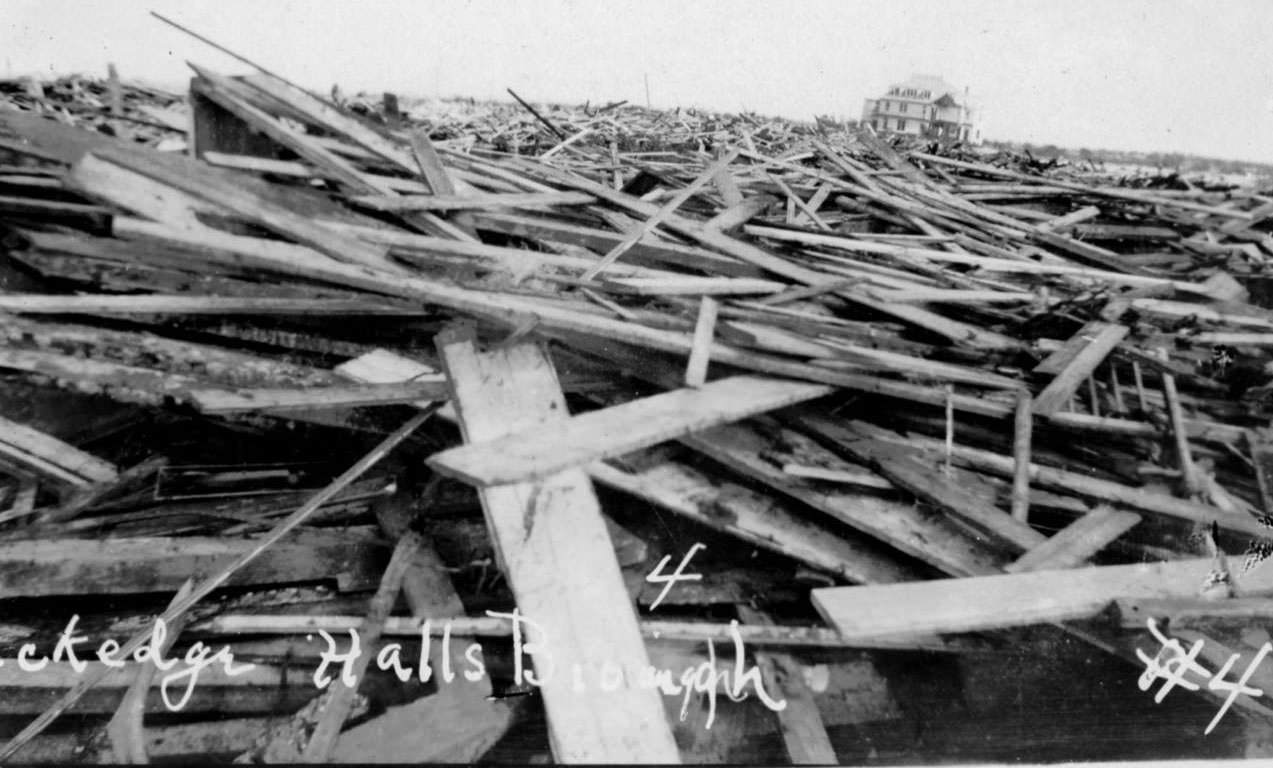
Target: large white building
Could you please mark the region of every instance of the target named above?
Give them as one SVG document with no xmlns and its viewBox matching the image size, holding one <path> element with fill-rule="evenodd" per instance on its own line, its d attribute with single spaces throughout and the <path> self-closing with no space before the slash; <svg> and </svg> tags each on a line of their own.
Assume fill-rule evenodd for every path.
<svg viewBox="0 0 1273 768">
<path fill-rule="evenodd" d="M 878 133 L 903 134 L 930 138 L 965 141 L 976 144 L 981 142 L 979 120 L 965 88 L 962 93 L 940 77 L 929 75 L 913 75 L 910 79 L 890 86 L 887 92 L 879 98 L 865 100 L 861 118 L 861 124 L 871 126 Z"/>
</svg>

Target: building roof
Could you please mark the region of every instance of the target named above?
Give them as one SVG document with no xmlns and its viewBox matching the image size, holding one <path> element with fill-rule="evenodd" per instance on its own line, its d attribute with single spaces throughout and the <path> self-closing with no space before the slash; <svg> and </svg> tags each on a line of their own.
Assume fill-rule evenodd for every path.
<svg viewBox="0 0 1273 768">
<path fill-rule="evenodd" d="M 914 89 L 918 91 L 929 91 L 932 95 L 929 101 L 935 100 L 948 93 L 958 95 L 962 91 L 939 76 L 920 74 L 914 74 L 905 81 L 890 85 L 888 90 L 897 89 Z"/>
</svg>

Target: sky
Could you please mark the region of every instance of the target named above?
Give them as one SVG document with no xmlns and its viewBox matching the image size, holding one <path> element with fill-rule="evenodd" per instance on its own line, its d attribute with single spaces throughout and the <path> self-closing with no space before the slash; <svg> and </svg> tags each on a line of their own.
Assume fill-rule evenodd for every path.
<svg viewBox="0 0 1273 768">
<path fill-rule="evenodd" d="M 102 75 L 113 62 L 122 76 L 175 86 L 188 79 L 187 59 L 233 75 L 249 68 L 149 16 L 155 10 L 295 82 L 324 94 L 336 83 L 345 91 L 393 91 L 405 95 L 507 99 L 506 87 L 533 101 L 646 103 L 646 81 L 652 106 L 745 110 L 809 120 L 816 114 L 857 119 L 864 101 L 914 73 L 936 74 L 969 91 L 982 110 L 983 134 L 988 138 L 1072 147 L 1181 152 L 1273 163 L 1273 0 L 614 0 L 0 0 L 0 76 L 81 72 Z"/>
</svg>

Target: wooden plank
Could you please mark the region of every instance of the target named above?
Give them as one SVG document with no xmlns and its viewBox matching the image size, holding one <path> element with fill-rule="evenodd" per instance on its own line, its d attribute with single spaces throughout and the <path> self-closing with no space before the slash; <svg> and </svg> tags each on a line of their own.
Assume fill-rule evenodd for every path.
<svg viewBox="0 0 1273 768">
<path fill-rule="evenodd" d="M 1134 240 L 1138 241 L 1155 240 L 1181 240 L 1181 232 L 1171 227 L 1134 225 L 1090 224 L 1080 224 L 1070 228 L 1071 236 L 1088 240 Z"/>
<path fill-rule="evenodd" d="M 832 388 L 821 385 L 750 376 L 739 376 L 711 382 L 698 389 L 681 389 L 564 419 L 549 433 L 536 426 L 489 442 L 479 442 L 434 454 L 427 462 L 437 471 L 481 487 L 518 482 L 546 476 L 702 430 L 828 394 Z"/>
<path fill-rule="evenodd" d="M 817 626 L 784 625 L 780 626 L 738 625 L 737 630 L 745 645 L 750 647 L 843 649 L 862 647 L 956 652 L 984 646 L 965 640 L 923 646 L 912 639 L 899 639 L 898 643 L 871 637 L 860 641 L 847 641 L 834 629 Z M 306 634 L 321 630 L 341 634 L 358 626 L 363 617 L 340 615 L 255 614 L 222 615 L 193 624 L 191 630 L 216 634 Z M 639 625 L 642 636 L 677 643 L 700 644 L 710 639 L 715 643 L 732 643 L 732 625 L 716 622 L 643 620 Z M 450 624 L 453 637 L 512 638 L 512 621 L 504 617 L 434 616 L 427 619 L 433 628 Z M 420 637 L 425 618 L 389 617 L 385 622 L 383 635 L 389 637 Z"/>
<path fill-rule="evenodd" d="M 627 472 L 603 463 L 592 464 L 587 470 L 595 482 L 622 491 L 654 505 L 759 547 L 784 555 L 809 566 L 855 583 L 891 583 L 919 578 L 919 574 L 866 546 L 862 542 L 831 530 L 819 522 L 807 520 L 788 504 L 735 483 L 710 477 L 687 465 L 668 461 L 637 472 Z"/>
<path fill-rule="evenodd" d="M 1011 499 L 1011 515 L 1024 523 L 1028 522 L 1028 516 L 1030 501 L 1029 472 L 1033 421 L 1032 416 L 1032 399 L 1028 391 L 1023 388 L 1018 391 L 1014 422 L 1013 452 L 1015 467 Z"/>
<path fill-rule="evenodd" d="M 608 277 L 599 282 L 607 291 L 637 295 L 740 295 L 773 294 L 785 289 L 785 284 L 774 281 L 746 278 L 684 276 L 680 277 Z"/>
<path fill-rule="evenodd" d="M 263 72 L 246 75 L 243 79 L 245 85 L 262 93 L 293 110 L 307 120 L 327 130 L 345 137 L 369 152 L 398 166 L 400 170 L 415 173 L 418 169 L 410 151 L 382 135 L 353 117 L 339 111 L 304 91 L 279 78 Z M 455 190 L 440 190 L 430 185 L 435 193 L 453 194 Z"/>
<path fill-rule="evenodd" d="M 217 718 L 204 721 L 174 725 L 151 726 L 144 729 L 143 747 L 150 758 L 166 758 L 207 759 L 209 755 L 237 753 L 247 749 L 267 728 L 271 720 L 268 716 L 249 718 Z M 49 764 L 102 763 L 114 758 L 104 749 L 90 749 L 86 752 L 80 733 L 66 733 L 39 737 L 16 755 L 18 761 L 25 764 Z"/>
<path fill-rule="evenodd" d="M 215 166 L 259 173 L 300 178 L 314 178 L 317 174 L 312 167 L 299 162 L 272 159 L 245 155 L 208 151 L 199 156 L 206 162 Z M 430 191 L 427 186 L 419 182 L 403 178 L 367 173 L 363 172 L 374 182 L 402 194 L 426 194 Z"/>
<path fill-rule="evenodd" d="M 1187 431 L 1184 425 L 1184 416 L 1174 377 L 1168 373 L 1160 374 L 1164 401 L 1168 413 L 1172 436 L 1176 451 L 1177 465 L 1181 475 L 1182 485 L 1187 493 L 1195 495 L 1201 492 L 1201 484 L 1198 471 L 1194 464 L 1189 444 Z M 1170 361 L 1168 350 L 1160 347 L 1157 351 L 1160 359 L 1164 361 Z"/>
<path fill-rule="evenodd" d="M 606 251 L 622 241 L 622 235 L 565 222 L 511 214 L 483 213 L 474 213 L 474 220 L 478 229 L 523 237 L 548 240 L 581 246 L 592 250 Z M 753 266 L 703 249 L 646 236 L 628 252 L 631 261 L 652 262 L 702 270 L 715 275 L 739 277 L 762 277 L 764 272 Z"/>
<path fill-rule="evenodd" d="M 1033 411 L 1035 415 L 1049 416 L 1062 409 L 1084 381 L 1091 376 L 1108 355 L 1130 332 L 1128 326 L 1095 321 L 1087 324 L 1075 335 L 1087 343 L 1034 400 Z"/>
<path fill-rule="evenodd" d="M 448 173 L 427 134 L 423 129 L 412 130 L 408 135 L 414 160 L 430 192 L 435 195 L 453 195 L 456 190 L 455 184 Z"/>
<path fill-rule="evenodd" d="M 741 226 L 765 211 L 777 199 L 767 195 L 749 197 L 721 211 L 702 225 L 706 228 L 724 232 Z"/>
<path fill-rule="evenodd" d="M 345 674 L 342 669 L 342 682 L 330 685 L 319 705 L 322 712 L 301 754 L 302 761 L 310 763 L 321 763 L 329 761 L 341 731 L 354 709 L 359 686 L 365 679 L 371 660 L 371 653 L 363 653 L 354 659 L 351 671 L 354 685 L 346 685 L 343 680 Z M 389 616 L 401 590 L 405 573 L 415 559 L 421 540 L 414 532 L 408 531 L 398 541 L 378 587 L 369 604 L 365 618 L 359 629 L 361 640 L 368 650 L 379 645 L 385 619 Z"/>
<path fill-rule="evenodd" d="M 323 408 L 343 408 L 399 404 L 442 399 L 448 397 L 449 389 L 444 376 L 436 375 L 400 384 L 367 385 L 344 387 L 320 387 L 305 389 L 189 389 L 185 394 L 202 413 L 217 414 Z"/>
<path fill-rule="evenodd" d="M 257 195 L 226 175 L 233 172 L 221 171 L 185 158 L 166 156 L 161 159 L 153 154 L 131 149 L 116 149 L 92 155 L 107 163 L 137 173 L 196 198 L 213 204 L 339 261 L 352 262 L 394 272 L 403 271 L 388 262 L 385 250 L 314 223 L 310 220 Z M 111 195 L 111 188 L 99 186 L 91 191 L 103 195 Z M 72 177 L 78 172 L 73 168 Z"/>
<path fill-rule="evenodd" d="M 550 193 L 520 193 L 476 194 L 463 196 L 451 195 L 400 195 L 391 197 L 372 195 L 358 195 L 350 197 L 350 201 L 380 211 L 394 212 L 472 210 L 491 210 L 588 205 L 597 202 L 591 195 L 578 192 L 554 192 Z"/>
<path fill-rule="evenodd" d="M 0 417 L 0 456 L 33 472 L 61 483 L 83 486 L 99 483 L 112 483 L 118 478 L 118 471 L 114 465 L 34 428 Z"/>
<path fill-rule="evenodd" d="M 452 682 L 439 685 L 436 693 L 399 706 L 389 706 L 386 711 L 341 733 L 330 758 L 337 763 L 370 762 L 378 763 L 475 762 L 507 731 L 514 712 L 508 701 L 491 698 L 492 687 L 488 675 L 473 681 L 461 676 Z M 422 537 L 402 581 L 402 591 L 414 619 L 464 615 L 465 608 L 450 579 L 446 567 L 429 540 Z M 376 515 L 385 534 L 396 539 L 409 531 L 416 498 L 405 489 L 379 506 Z M 429 662 L 433 670 L 443 669 L 445 654 L 453 669 L 465 669 L 465 648 L 460 644 L 435 643 L 430 646 Z"/>
<path fill-rule="evenodd" d="M 918 633 L 967 632 L 1025 626 L 1040 623 L 1093 618 L 1117 599 L 1187 598 L 1199 595 L 1215 562 L 1210 557 L 1190 560 L 986 576 L 875 586 L 823 588 L 812 590 L 813 603 L 825 620 L 848 637 Z M 1249 571 L 1239 586 L 1245 595 L 1273 594 L 1273 567 Z"/>
<path fill-rule="evenodd" d="M 702 296 L 693 339 L 693 345 L 686 368 L 685 383 L 686 387 L 697 388 L 703 386 L 706 382 L 711 350 L 719 304 L 716 300 L 708 296 Z"/>
<path fill-rule="evenodd" d="M 69 710 L 76 715 L 109 715 L 116 710 L 140 666 L 130 660 L 121 667 L 109 667 L 84 652 L 94 645 L 81 644 L 76 650 L 85 667 L 79 671 L 66 661 L 51 661 L 37 671 L 23 670 L 15 657 L 0 658 L 0 716 L 34 716 L 44 711 L 61 694 L 89 676 L 104 675 L 100 685 Z M 299 706 L 316 695 L 315 689 L 309 680 L 287 667 L 259 664 L 245 673 L 233 676 L 227 675 L 221 664 L 212 664 L 202 670 L 191 698 L 181 710 L 184 715 L 221 715 L 273 713 L 280 709 Z M 162 673 L 148 690 L 145 700 L 145 713 L 158 716 L 170 713 L 158 688 L 164 678 Z M 168 685 L 169 700 L 180 698 L 179 683 Z M 122 661 L 128 655 L 116 653 L 115 658 Z M 236 670 L 244 661 L 235 658 Z"/>
<path fill-rule="evenodd" d="M 563 664 L 612 664 L 627 672 L 645 668 L 649 661 L 628 596 L 612 552 L 592 487 L 582 469 L 570 469 L 537 482 L 482 489 L 479 493 L 500 562 L 521 612 L 536 623 L 525 628 L 527 639 Z M 455 331 L 437 339 L 465 441 L 479 445 L 527 430 L 541 433 L 554 430 L 567 419 L 566 404 L 551 363 L 537 345 L 519 344 L 489 353 L 478 353 L 470 336 Z M 554 757 L 561 762 L 678 762 L 679 757 L 658 691 L 626 686 L 614 691 L 574 690 L 567 674 L 549 675 L 547 655 L 535 654 Z"/>
<path fill-rule="evenodd" d="M 1273 602 L 1267 598 L 1253 597 L 1240 597 L 1218 600 L 1197 597 L 1193 598 L 1157 599 L 1121 599 L 1114 602 L 1121 626 L 1126 629 L 1139 630 L 1145 628 L 1147 619 L 1156 618 L 1161 626 L 1165 624 L 1173 628 L 1210 627 L 1221 624 L 1247 629 L 1255 622 L 1266 625 L 1273 617 Z"/>
<path fill-rule="evenodd" d="M 1039 224 L 1036 229 L 1049 232 L 1058 233 L 1064 232 L 1083 222 L 1101 215 L 1101 209 L 1096 206 L 1086 206 L 1061 216 L 1055 217 Z"/>
<path fill-rule="evenodd" d="M 850 457 L 871 467 L 898 487 L 972 526 L 1001 545 L 1017 552 L 1027 551 L 1046 541 L 1043 535 L 993 505 L 952 477 L 947 477 L 939 468 L 936 452 L 920 453 L 873 439 L 854 422 L 841 422 L 807 410 L 797 420 L 801 427 L 832 443 Z"/>
<path fill-rule="evenodd" d="M 834 469 L 791 463 L 786 463 L 781 467 L 784 473 L 793 477 L 856 485 L 865 488 L 873 488 L 883 490 L 895 490 L 896 486 L 891 482 L 872 471 L 866 469 L 858 470 Z"/>
<path fill-rule="evenodd" d="M 68 295 L 23 294 L 0 294 L 0 311 L 22 314 L 82 314 L 105 315 L 128 314 L 241 315 L 355 315 L 428 316 L 427 310 L 375 299 L 293 298 L 209 296 L 173 294 L 169 295 Z"/>
<path fill-rule="evenodd" d="M 123 594 L 174 591 L 194 575 L 206 573 L 253 548 L 260 539 L 235 540 L 211 537 L 141 537 L 122 539 L 44 539 L 0 543 L 0 596 L 7 598 L 86 594 Z M 334 580 L 342 590 L 365 588 L 378 582 L 383 555 L 382 547 L 364 532 L 349 530 L 342 536 L 306 532 L 275 546 L 239 573 L 231 583 L 238 585 Z"/>
<path fill-rule="evenodd" d="M 846 489 L 843 485 L 799 479 L 786 474 L 779 468 L 786 463 L 812 464 L 832 469 L 855 468 L 800 433 L 766 424 L 764 431 L 742 424 L 734 424 L 686 436 L 682 442 L 743 476 L 796 500 L 947 573 L 961 575 L 993 573 L 999 569 L 1002 561 L 994 553 L 961 533 L 950 521 L 918 509 L 912 504 Z"/>
<path fill-rule="evenodd" d="M 839 763 L 812 692 L 802 679 L 800 662 L 789 654 L 764 651 L 757 651 L 754 655 L 767 689 L 781 693 L 787 706 L 777 714 L 784 743 L 792 765 L 835 765 Z M 745 605 L 738 605 L 740 619 L 749 624 L 773 624 L 772 620 L 762 612 Z"/>
<path fill-rule="evenodd" d="M 117 763 L 149 763 L 145 750 L 144 721 L 146 696 L 160 670 L 156 664 L 145 664 L 136 670 L 135 678 L 124 695 L 118 709 L 104 729 L 111 743 L 111 750 Z M 188 613 L 168 628 L 168 633 L 154 653 L 155 657 L 162 658 L 169 655 L 173 646 L 188 622 Z M 188 597 L 194 582 L 188 579 L 177 592 L 169 606 Z"/>
<path fill-rule="evenodd" d="M 670 199 L 649 216 L 628 231 L 623 239 L 607 252 L 596 266 L 584 274 L 582 279 L 589 280 L 596 276 L 604 267 L 614 262 L 674 213 L 682 205 L 701 189 L 708 184 L 717 173 L 728 168 L 729 164 L 738 156 L 738 150 L 730 150 L 710 165 L 688 185 L 680 190 Z"/>
<path fill-rule="evenodd" d="M 1094 555 L 1140 522 L 1141 517 L 1133 512 L 1116 510 L 1108 505 L 1102 505 L 1056 533 L 1044 542 L 1027 552 L 1004 569 L 1008 573 L 1049 570 L 1057 570 L 1081 566 Z"/>
</svg>

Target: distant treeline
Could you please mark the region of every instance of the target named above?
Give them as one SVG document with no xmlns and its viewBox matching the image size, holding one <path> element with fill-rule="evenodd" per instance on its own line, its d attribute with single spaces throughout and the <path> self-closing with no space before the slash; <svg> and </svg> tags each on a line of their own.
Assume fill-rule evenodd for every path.
<svg viewBox="0 0 1273 768">
<path fill-rule="evenodd" d="M 1165 173 L 1175 172 L 1183 174 L 1201 173 L 1224 174 L 1249 174 L 1265 177 L 1273 177 L 1273 164 L 1217 158 L 1174 152 L 1146 152 L 1081 148 L 1077 149 L 1061 147 L 1051 144 L 1038 144 L 997 141 L 986 141 L 984 146 L 1029 153 L 1040 159 L 1058 157 L 1076 164 L 1121 164 L 1138 165 L 1159 169 Z"/>
</svg>

